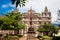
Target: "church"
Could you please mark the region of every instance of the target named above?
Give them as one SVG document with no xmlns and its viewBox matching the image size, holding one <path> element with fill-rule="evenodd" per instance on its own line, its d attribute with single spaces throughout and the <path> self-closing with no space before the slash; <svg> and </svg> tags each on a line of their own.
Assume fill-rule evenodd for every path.
<svg viewBox="0 0 60 40">
<path fill-rule="evenodd" d="M 28 29 L 31 27 L 33 28 L 36 33 L 36 36 L 38 34 L 37 30 L 39 26 L 45 24 L 43 23 L 50 24 L 51 22 L 51 12 L 47 9 L 49 8 L 45 7 L 44 11 L 41 13 L 34 12 L 36 11 L 31 8 L 27 11 L 29 12 L 22 13 L 22 17 L 21 24 L 22 24 L 26 25 L 25 30 L 22 30 L 21 34 L 25 36 L 27 36 Z"/>
</svg>

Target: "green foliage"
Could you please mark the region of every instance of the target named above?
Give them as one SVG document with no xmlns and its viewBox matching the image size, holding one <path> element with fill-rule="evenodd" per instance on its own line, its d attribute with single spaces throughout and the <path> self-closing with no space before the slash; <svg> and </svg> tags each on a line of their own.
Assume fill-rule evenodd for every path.
<svg viewBox="0 0 60 40">
<path fill-rule="evenodd" d="M 46 36 L 42 36 L 42 38 L 50 38 L 52 37 Z"/>
<path fill-rule="evenodd" d="M 8 36 L 8 39 L 11 40 L 19 40 L 19 37 L 17 36 Z"/>
<path fill-rule="evenodd" d="M 22 37 L 22 35 L 18 35 L 18 37 Z"/>
<path fill-rule="evenodd" d="M 3 18 L 0 18 L 0 29 L 1 29 L 3 25 L 2 26 L 3 22 Z"/>
<path fill-rule="evenodd" d="M 51 24 L 43 24 L 45 25 L 41 25 L 38 29 L 39 32 L 43 32 L 47 33 L 51 32 L 52 33 L 58 33 L 58 31 L 57 27 L 56 27 Z"/>
<path fill-rule="evenodd" d="M 4 16 L 2 17 L 4 18 L 0 18 L 0 29 L 5 30 L 18 30 L 26 28 L 25 27 L 25 25 L 23 25 L 19 22 L 23 19 L 22 18 L 21 16 L 23 15 L 18 12 L 19 13 L 10 12 L 12 13 L 9 13 Z"/>
<path fill-rule="evenodd" d="M 21 6 L 19 7 L 24 6 L 25 6 L 25 4 L 27 0 L 11 0 L 12 4 L 16 4 L 16 8 L 19 4 Z"/>
<path fill-rule="evenodd" d="M 48 40 L 53 38 L 51 37 L 50 37 L 46 35 L 44 36 L 39 37 L 40 40 L 42 40 L 46 39 L 47 40 L 48 38 Z"/>
</svg>

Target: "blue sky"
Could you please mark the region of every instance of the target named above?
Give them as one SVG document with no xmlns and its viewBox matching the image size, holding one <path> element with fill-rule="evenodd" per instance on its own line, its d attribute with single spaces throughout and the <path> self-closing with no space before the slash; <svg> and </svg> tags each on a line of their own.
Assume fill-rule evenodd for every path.
<svg viewBox="0 0 60 40">
<path fill-rule="evenodd" d="M 56 22 L 58 16 L 57 15 L 58 9 L 60 9 L 60 0 L 28 0 L 25 5 L 24 7 L 18 7 L 20 6 L 17 7 L 20 12 L 27 12 L 30 8 L 31 6 L 32 8 L 32 9 L 36 11 L 37 12 L 42 13 L 44 10 L 45 6 L 47 6 L 49 11 L 51 12 L 52 16 L 52 22 Z M 13 10 L 14 10 L 15 6 L 15 5 L 16 4 L 12 5 L 10 0 L 0 0 L 0 16 L 2 12 L 3 14 L 4 12 L 4 14 Z"/>
<path fill-rule="evenodd" d="M 5 13 L 12 10 L 13 9 L 15 8 L 13 6 L 12 8 L 11 1 L 12 0 L 0 0 L 0 14 L 3 13 Z"/>
</svg>

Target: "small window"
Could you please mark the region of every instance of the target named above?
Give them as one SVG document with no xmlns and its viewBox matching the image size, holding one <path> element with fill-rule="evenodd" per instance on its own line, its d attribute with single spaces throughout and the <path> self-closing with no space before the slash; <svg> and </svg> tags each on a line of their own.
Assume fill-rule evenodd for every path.
<svg viewBox="0 0 60 40">
<path fill-rule="evenodd" d="M 41 22 L 38 23 L 41 24 Z"/>
<path fill-rule="evenodd" d="M 51 16 L 51 13 L 49 13 L 49 16 Z"/>
<path fill-rule="evenodd" d="M 35 20 L 34 24 L 38 23 L 36 22 Z"/>
<path fill-rule="evenodd" d="M 42 15 L 43 17 L 43 12 Z"/>
<path fill-rule="evenodd" d="M 51 20 L 51 18 L 48 18 L 48 20 Z"/>
<path fill-rule="evenodd" d="M 43 23 L 46 24 L 46 22 Z"/>
<path fill-rule="evenodd" d="M 38 18 L 41 19 L 41 17 Z"/>
<path fill-rule="evenodd" d="M 46 16 L 47 16 L 46 12 L 45 15 Z"/>
<path fill-rule="evenodd" d="M 51 22 L 48 22 L 48 24 L 51 24 Z"/>
</svg>

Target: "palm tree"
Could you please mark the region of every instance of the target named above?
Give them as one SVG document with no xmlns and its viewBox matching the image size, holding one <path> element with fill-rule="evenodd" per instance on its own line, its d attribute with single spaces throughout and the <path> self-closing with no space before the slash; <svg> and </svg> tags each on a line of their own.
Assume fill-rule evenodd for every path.
<svg viewBox="0 0 60 40">
<path fill-rule="evenodd" d="M 16 8 L 19 4 L 21 6 L 19 7 L 24 6 L 25 6 L 25 4 L 27 0 L 11 0 L 12 4 L 16 4 Z"/>
</svg>

